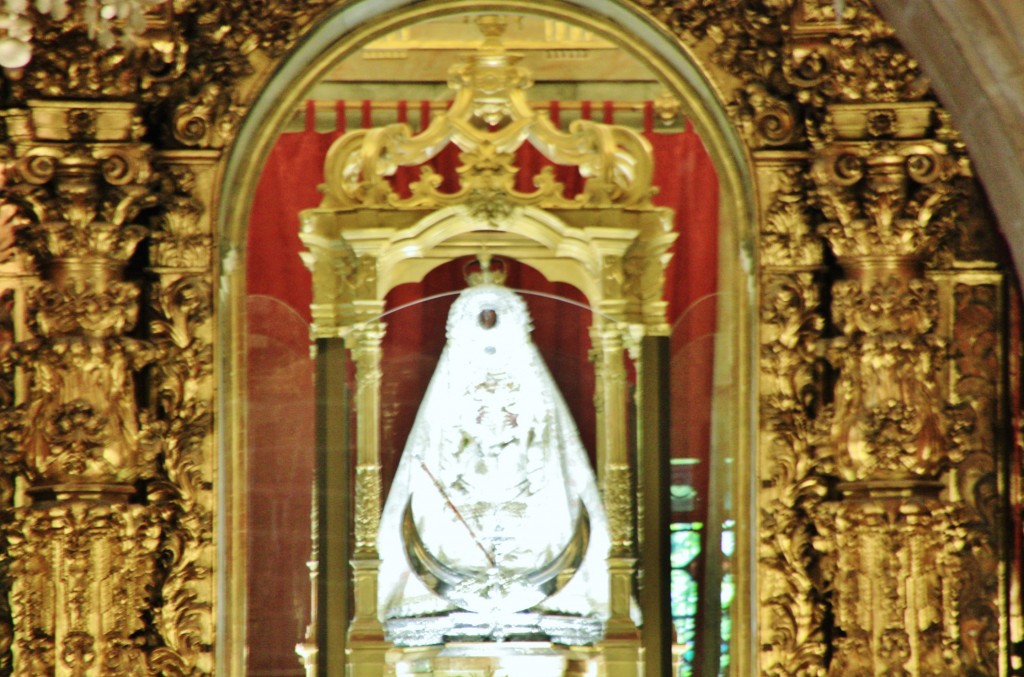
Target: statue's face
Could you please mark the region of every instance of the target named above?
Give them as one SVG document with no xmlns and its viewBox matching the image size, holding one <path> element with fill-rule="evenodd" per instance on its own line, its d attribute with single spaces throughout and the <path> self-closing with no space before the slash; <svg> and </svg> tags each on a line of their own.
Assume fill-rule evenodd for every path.
<svg viewBox="0 0 1024 677">
<path fill-rule="evenodd" d="M 478 320 L 481 327 L 485 329 L 491 329 L 497 324 L 497 312 L 493 309 L 485 308 L 478 314 Z"/>
</svg>

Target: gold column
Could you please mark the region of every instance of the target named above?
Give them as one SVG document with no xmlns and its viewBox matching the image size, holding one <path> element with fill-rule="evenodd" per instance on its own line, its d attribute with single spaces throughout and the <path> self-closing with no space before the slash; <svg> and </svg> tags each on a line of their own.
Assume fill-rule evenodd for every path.
<svg viewBox="0 0 1024 677">
<path fill-rule="evenodd" d="M 349 673 L 350 677 L 373 677 L 383 675 L 385 653 L 389 647 L 377 614 L 377 577 L 380 564 L 376 545 L 381 511 L 382 489 L 380 458 L 381 364 L 382 354 L 381 343 L 385 333 L 385 323 L 372 320 L 354 328 L 346 338 L 356 366 L 356 385 L 355 404 L 358 415 L 356 434 L 356 471 L 353 557 L 351 563 L 353 574 L 353 618 L 348 631 Z M 380 301 L 378 307 L 361 309 L 375 318 L 384 307 Z"/>
<path fill-rule="evenodd" d="M 22 491 L 5 527 L 12 585 L 10 596 L 15 630 L 14 675 L 60 675 L 141 674 L 147 671 L 147 655 L 137 637 L 146 631 L 145 611 L 150 608 L 162 522 L 169 516 L 166 503 L 137 501 L 139 484 L 153 478 L 159 445 L 140 413 L 134 378 L 153 356 L 152 345 L 129 336 L 138 319 L 140 284 L 125 277 L 126 263 L 147 231 L 133 222 L 138 210 L 152 201 L 150 150 L 139 142 L 135 108 L 132 104 L 62 101 L 33 101 L 28 109 L 7 114 L 8 131 L 15 145 L 11 192 L 38 220 L 24 234 L 41 278 L 28 297 L 31 338 L 16 346 L 16 358 L 26 374 L 27 386 L 18 436 Z"/>
<path fill-rule="evenodd" d="M 839 500 L 822 511 L 834 570 L 835 622 L 841 633 L 828 674 L 903 675 L 963 674 L 957 643 L 960 554 L 965 534 L 956 514 L 956 501 L 943 492 L 942 473 L 951 459 L 947 417 L 939 382 L 945 359 L 944 346 L 934 331 L 938 317 L 936 284 L 925 275 L 924 257 L 935 246 L 939 225 L 931 218 L 949 197 L 956 168 L 943 144 L 929 140 L 840 140 L 821 150 L 812 170 L 828 221 L 823 230 L 842 268 L 843 278 L 833 285 L 833 317 L 842 335 L 833 341 L 828 356 L 838 372 L 830 431 Z M 904 104 L 901 116 L 881 103 L 875 106 L 833 107 L 842 134 L 884 137 L 897 134 L 896 120 L 904 120 L 898 135 L 913 138 L 923 131 L 910 124 L 912 104 Z"/>
<path fill-rule="evenodd" d="M 644 621 L 642 629 L 645 675 L 662 675 L 671 673 L 673 626 L 670 602 L 670 525 L 671 521 L 669 449 L 668 431 L 670 414 L 670 398 L 669 377 L 670 370 L 669 341 L 668 336 L 646 336 L 640 339 L 635 362 L 638 374 L 636 405 L 638 424 L 638 477 L 640 482 L 638 515 L 641 575 L 639 595 Z"/>
<path fill-rule="evenodd" d="M 303 651 L 308 654 L 316 653 L 316 672 L 320 675 L 345 675 L 347 660 L 347 636 L 351 615 L 351 581 L 348 569 L 351 560 L 352 496 L 352 461 L 350 416 L 352 399 L 347 381 L 348 371 L 348 356 L 343 339 L 322 337 L 316 340 L 316 420 L 318 432 L 316 446 L 317 465 L 315 478 L 317 509 L 316 539 L 313 544 L 317 559 L 317 583 L 311 604 L 316 621 L 313 640 L 304 646 Z"/>
<path fill-rule="evenodd" d="M 622 328 L 601 318 L 591 327 L 592 353 L 596 375 L 595 403 L 597 426 L 596 438 L 599 480 L 608 517 L 611 545 L 608 560 L 610 580 L 610 614 L 601 648 L 609 677 L 633 677 L 641 672 L 640 632 L 631 616 L 637 560 L 635 542 L 635 495 L 626 418 L 628 399 L 625 364 L 625 346 Z"/>
</svg>

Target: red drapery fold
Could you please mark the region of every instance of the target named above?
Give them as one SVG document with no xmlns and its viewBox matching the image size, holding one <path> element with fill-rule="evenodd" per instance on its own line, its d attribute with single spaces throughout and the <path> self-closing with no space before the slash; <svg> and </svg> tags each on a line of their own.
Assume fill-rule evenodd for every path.
<svg viewBox="0 0 1024 677">
<path fill-rule="evenodd" d="M 312 102 L 308 102 L 306 132 L 281 134 L 266 161 L 254 197 L 249 224 L 247 252 L 247 291 L 249 295 L 267 295 L 281 300 L 309 321 L 312 292 L 310 275 L 298 255 L 303 249 L 299 236 L 299 214 L 302 210 L 319 205 L 322 195 L 317 188 L 323 179 L 323 161 L 330 144 L 344 132 L 318 133 L 312 124 Z"/>
</svg>

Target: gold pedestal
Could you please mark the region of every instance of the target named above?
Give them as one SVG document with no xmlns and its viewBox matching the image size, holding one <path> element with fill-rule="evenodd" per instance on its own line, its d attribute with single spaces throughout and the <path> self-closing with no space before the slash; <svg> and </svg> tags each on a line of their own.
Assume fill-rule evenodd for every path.
<svg viewBox="0 0 1024 677">
<path fill-rule="evenodd" d="M 603 657 L 606 677 L 640 677 L 643 673 L 643 658 L 641 632 L 631 615 L 631 609 L 633 602 L 633 582 L 635 574 L 636 558 L 613 556 L 608 558 L 611 594 L 610 599 L 611 616 L 606 623 L 605 637 L 598 645 Z"/>
<path fill-rule="evenodd" d="M 348 650 L 348 656 L 347 677 L 381 677 L 390 673 L 385 672 L 386 662 L 386 656 L 391 646 L 388 642 L 383 641 L 377 642 L 362 641 L 354 644 L 350 643 Z"/>
<path fill-rule="evenodd" d="M 372 558 L 358 558 L 352 559 L 354 615 L 349 627 L 347 649 L 348 658 L 347 677 L 382 677 L 385 673 L 385 657 L 392 644 L 386 641 L 384 631 L 376 615 L 377 575 L 379 560 Z"/>
<path fill-rule="evenodd" d="M 543 677 L 583 677 L 596 674 L 596 660 L 585 652 L 546 642 L 489 642 L 485 643 L 450 643 L 444 646 L 394 650 L 388 658 L 388 674 L 397 677 Z"/>
<path fill-rule="evenodd" d="M 607 639 L 599 643 L 605 669 L 604 674 L 608 677 L 641 677 L 643 673 L 643 654 L 640 639 Z"/>
</svg>

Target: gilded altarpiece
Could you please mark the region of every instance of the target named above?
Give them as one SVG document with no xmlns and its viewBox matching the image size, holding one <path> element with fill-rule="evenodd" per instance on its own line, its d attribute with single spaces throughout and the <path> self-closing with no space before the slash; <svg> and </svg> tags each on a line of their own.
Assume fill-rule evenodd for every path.
<svg viewBox="0 0 1024 677">
<path fill-rule="evenodd" d="M 757 620 L 751 663 L 761 675 L 1005 674 L 1021 620 L 1006 572 L 1007 449 L 1004 275 L 990 238 L 994 232 L 963 147 L 913 60 L 866 0 L 799 0 L 722 2 L 641 0 L 630 7 L 675 34 L 717 90 L 746 145 L 759 214 L 754 255 L 757 273 L 757 444 L 752 466 L 757 540 L 751 556 Z M 231 300 L 213 293 L 232 269 L 237 243 L 224 246 L 218 270 L 213 246 L 231 224 L 214 222 L 220 200 L 236 198 L 220 181 L 239 127 L 276 68 L 328 8 L 321 3 L 196 2 L 158 4 L 139 48 L 98 47 L 74 13 L 60 24 L 36 15 L 33 62 L 4 76 L 4 204 L 0 209 L 0 330 L 5 338 L 0 364 L 4 603 L 0 604 L 0 669 L 9 675 L 210 674 L 218 646 L 226 656 L 241 655 L 231 626 L 214 628 L 219 604 L 230 610 L 241 572 L 229 570 L 222 596 L 215 593 L 216 566 L 214 524 L 237 525 L 237 498 L 217 504 L 214 496 L 238 468 L 216 466 L 216 438 L 238 423 L 216 419 L 215 383 L 230 384 L 229 373 L 217 373 L 215 317 L 229 313 Z M 488 4 L 495 12 L 524 10 L 511 2 Z"/>
</svg>

